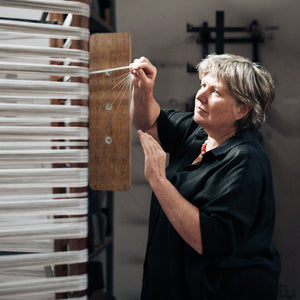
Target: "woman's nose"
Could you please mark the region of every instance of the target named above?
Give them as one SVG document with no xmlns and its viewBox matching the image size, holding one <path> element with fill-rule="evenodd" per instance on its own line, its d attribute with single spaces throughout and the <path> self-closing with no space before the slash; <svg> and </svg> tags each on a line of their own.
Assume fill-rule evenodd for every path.
<svg viewBox="0 0 300 300">
<path fill-rule="evenodd" d="M 197 93 L 195 98 L 197 98 L 195 99 L 201 102 L 204 103 L 207 101 L 207 96 L 205 92 L 205 89 L 204 88 L 200 88 Z"/>
</svg>

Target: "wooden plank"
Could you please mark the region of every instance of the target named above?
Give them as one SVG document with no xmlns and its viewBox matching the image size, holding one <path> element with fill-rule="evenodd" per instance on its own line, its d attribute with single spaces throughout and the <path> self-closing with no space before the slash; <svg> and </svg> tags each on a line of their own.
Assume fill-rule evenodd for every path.
<svg viewBox="0 0 300 300">
<path fill-rule="evenodd" d="M 130 95 L 130 76 L 128 69 L 106 73 L 91 74 L 89 84 L 90 92 L 89 115 L 89 133 L 90 137 L 89 162 L 89 173 L 90 187 L 95 190 L 120 191 L 124 191 L 129 189 L 131 182 L 131 128 L 129 111 Z M 131 36 L 127 33 L 98 33 L 92 35 L 90 39 L 90 71 L 94 71 L 120 67 L 129 65 L 131 61 Z"/>
</svg>

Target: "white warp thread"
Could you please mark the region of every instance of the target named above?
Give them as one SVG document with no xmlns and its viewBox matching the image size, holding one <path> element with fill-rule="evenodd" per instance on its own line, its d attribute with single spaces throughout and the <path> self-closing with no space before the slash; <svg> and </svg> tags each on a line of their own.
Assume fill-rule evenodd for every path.
<svg viewBox="0 0 300 300">
<path fill-rule="evenodd" d="M 83 140 L 87 138 L 88 132 L 88 128 L 76 127 L 43 127 L 21 126 L 0 126 L 0 141 L 9 140 L 25 140 L 38 141 L 58 139 L 78 139 Z"/>
<path fill-rule="evenodd" d="M 87 168 L 39 168 L 41 169 L 35 168 L 37 169 L 0 169 L 0 188 L 10 188 L 14 189 L 18 188 L 22 188 L 61 187 L 84 187 L 88 185 L 88 172 Z"/>
<path fill-rule="evenodd" d="M 17 117 L 12 121 L 18 122 L 16 118 L 25 117 L 47 117 L 53 121 L 59 118 L 64 118 L 68 119 L 75 118 L 80 119 L 84 122 L 88 122 L 88 108 L 80 106 L 69 106 L 69 107 L 57 105 L 49 105 L 27 104 L 14 104 L 0 103 L 0 116 L 3 117 Z"/>
<path fill-rule="evenodd" d="M 69 49 L 59 48 L 47 47 L 24 45 L 12 45 L 0 44 L 0 56 L 6 57 L 17 57 L 21 58 L 26 57 L 39 57 L 39 58 L 43 57 L 46 59 L 50 58 L 54 60 L 60 58 L 67 58 L 72 60 L 77 61 L 87 62 L 89 58 L 89 52 L 87 51 L 75 49 Z"/>
<path fill-rule="evenodd" d="M 11 294 L 18 295 L 25 294 L 25 295 L 29 293 L 42 295 L 51 292 L 66 292 L 74 290 L 84 290 L 87 286 L 87 275 L 81 275 L 77 276 L 60 277 L 50 278 L 45 278 L 29 280 L 22 280 L 6 282 L 0 282 L 0 299 L 7 299 L 6 297 Z"/>
<path fill-rule="evenodd" d="M 41 299 L 40 295 L 36 295 L 30 294 L 32 295 L 12 295 L 14 296 L 9 295 L 5 296 L 5 300 L 41 300 Z M 53 300 L 55 299 L 53 295 L 51 294 L 44 294 L 42 300 Z M 83 296 L 83 297 L 76 298 L 72 298 L 72 300 L 88 300 L 88 298 L 87 296 Z M 62 300 L 70 300 L 70 298 L 62 298 Z"/>
<path fill-rule="evenodd" d="M 16 251 L 21 253 L 23 252 L 40 253 L 49 253 L 54 252 L 54 241 L 50 239 L 38 239 L 40 240 L 32 239 L 27 239 L 29 240 L 15 241 L 8 240 L 4 241 L 5 240 L 1 241 L 1 251 L 8 252 L 16 252 Z"/>
<path fill-rule="evenodd" d="M 10 33 L 25 34 L 33 35 L 50 38 L 65 38 L 63 39 L 69 38 L 88 41 L 89 37 L 89 30 L 84 28 L 76 27 L 68 27 L 59 25 L 34 23 L 27 23 L 19 21 L 14 21 L 0 20 L 0 32 Z"/>
<path fill-rule="evenodd" d="M 12 7 L 16 8 L 29 9 L 35 9 L 45 11 L 63 13 L 65 14 L 68 13 L 76 14 L 86 16 L 88 17 L 90 13 L 90 8 L 88 4 L 73 1 L 55 0 L 25 0 L 27 1 L 21 0 L 0 0 L 0 6 Z"/>
<path fill-rule="evenodd" d="M 64 264 L 68 264 L 84 262 L 87 260 L 87 254 L 88 256 L 87 250 L 83 250 L 79 251 L 57 252 L 50 253 L 26 254 L 12 255 L 4 256 L 0 256 L 0 270 L 9 269 L 19 268 L 23 268 L 37 266 L 44 266 Z"/>
<path fill-rule="evenodd" d="M 19 74 L 22 73 L 28 74 L 27 73 L 35 74 L 58 75 L 78 77 L 88 77 L 88 70 L 87 68 L 71 66 L 56 65 L 40 64 L 30 64 L 24 63 L 4 62 L 0 62 L 0 73 L 15 73 Z"/>
<path fill-rule="evenodd" d="M 23 149 L 23 150 L 30 149 L 36 150 L 37 149 L 50 149 L 53 147 L 56 149 L 63 149 L 67 147 L 87 147 L 89 142 L 85 141 L 59 141 L 55 142 L 49 141 L 28 141 L 30 142 L 22 141 L 0 141 L 0 149 L 4 150 L 8 150 Z"/>
<path fill-rule="evenodd" d="M 87 237 L 87 220 L 86 216 L 81 218 L 72 218 L 50 219 L 43 219 L 17 220 L 5 219 L 0 221 L 1 228 L 0 229 L 0 240 L 3 241 L 19 240 L 34 239 L 76 239 L 83 238 Z M 10 227 L 4 227 L 5 225 Z"/>
<path fill-rule="evenodd" d="M 69 97 L 73 99 L 88 99 L 88 84 L 80 83 L 64 82 L 44 81 L 18 80 L 0 79 L 0 92 L 2 96 L 16 96 L 21 97 L 25 95 L 30 95 L 32 98 L 35 97 L 57 98 L 67 98 Z"/>
</svg>

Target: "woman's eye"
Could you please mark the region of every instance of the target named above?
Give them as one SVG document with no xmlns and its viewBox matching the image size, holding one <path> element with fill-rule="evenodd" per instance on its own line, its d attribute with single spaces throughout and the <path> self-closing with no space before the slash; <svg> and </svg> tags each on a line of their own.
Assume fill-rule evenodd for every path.
<svg viewBox="0 0 300 300">
<path fill-rule="evenodd" d="M 214 89 L 212 92 L 218 95 L 219 95 L 221 94 L 217 91 L 219 90 Z"/>
</svg>

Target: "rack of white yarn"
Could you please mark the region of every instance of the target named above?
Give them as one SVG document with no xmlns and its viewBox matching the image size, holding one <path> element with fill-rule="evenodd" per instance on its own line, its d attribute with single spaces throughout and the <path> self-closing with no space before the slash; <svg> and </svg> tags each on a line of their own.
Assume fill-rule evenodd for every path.
<svg viewBox="0 0 300 300">
<path fill-rule="evenodd" d="M 75 1 L 51 0 L 0 0 L 0 6 L 5 18 L 0 20 L 0 198 L 0 299 L 10 300 L 24 299 L 55 299 L 55 293 L 79 291 L 87 289 L 87 274 L 79 275 L 56 277 L 53 271 L 55 266 L 61 264 L 74 264 L 87 262 L 88 250 L 54 252 L 54 241 L 58 239 L 75 239 L 86 238 L 88 233 L 87 224 L 88 200 L 87 192 L 73 192 L 72 187 L 88 187 L 88 167 L 72 168 L 71 163 L 88 164 L 88 130 L 86 126 L 75 126 L 70 124 L 88 123 L 88 106 L 71 105 L 71 99 L 80 99 L 87 102 L 89 95 L 87 83 L 71 82 L 70 77 L 89 77 L 89 52 L 82 50 L 70 49 L 73 40 L 89 40 L 89 29 L 71 26 L 73 14 L 89 17 L 89 5 Z M 6 10 L 22 15 L 39 14 L 46 12 L 54 12 L 68 15 L 63 24 L 47 22 L 26 22 L 20 18 L 15 20 L 7 18 Z M 65 39 L 64 48 L 48 47 L 49 38 Z M 52 105 L 50 99 L 61 99 L 65 105 Z M 55 187 L 64 187 L 67 193 L 52 193 Z M 63 80 L 59 82 L 51 81 L 50 76 L 62 76 Z M 53 122 L 62 122 L 65 126 L 53 127 Z M 64 168 L 52 168 L 55 163 L 64 164 Z M 75 67 L 73 63 L 82 63 L 87 67 Z M 88 299 L 84 296 L 76 299 Z M 69 218 L 70 214 L 78 216 Z"/>
</svg>

